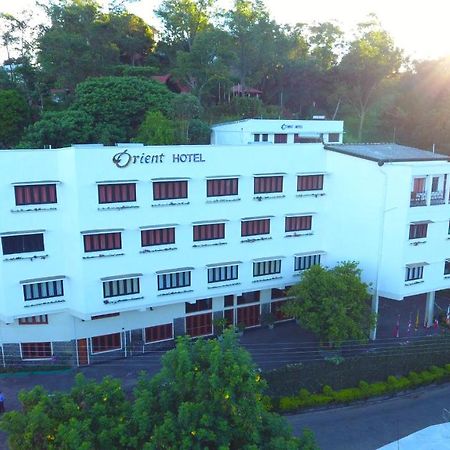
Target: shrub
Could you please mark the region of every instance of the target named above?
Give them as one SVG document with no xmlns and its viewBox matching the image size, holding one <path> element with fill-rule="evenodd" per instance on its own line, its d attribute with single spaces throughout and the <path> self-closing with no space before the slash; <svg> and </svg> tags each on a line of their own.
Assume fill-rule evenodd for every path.
<svg viewBox="0 0 450 450">
<path fill-rule="evenodd" d="M 323 394 L 325 394 L 327 396 L 332 397 L 334 393 L 333 389 L 330 386 L 326 385 L 325 385 L 322 390 Z"/>
</svg>

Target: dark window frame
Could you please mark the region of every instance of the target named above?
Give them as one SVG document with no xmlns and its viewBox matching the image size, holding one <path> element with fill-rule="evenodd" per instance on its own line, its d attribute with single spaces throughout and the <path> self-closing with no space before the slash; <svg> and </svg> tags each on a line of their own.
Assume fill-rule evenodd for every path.
<svg viewBox="0 0 450 450">
<path fill-rule="evenodd" d="M 172 289 L 181 288 L 191 286 L 191 270 L 186 270 L 188 271 L 173 272 L 161 274 L 157 274 L 157 281 L 158 291 Z"/>
<path fill-rule="evenodd" d="M 253 277 L 257 277 L 277 274 L 281 274 L 281 259 L 276 259 L 274 260 L 268 260 L 256 262 L 253 262 Z"/>
<path fill-rule="evenodd" d="M 26 342 L 21 344 L 21 352 L 22 360 L 29 360 L 48 359 L 52 359 L 53 351 L 52 347 L 51 342 Z"/>
<path fill-rule="evenodd" d="M 324 174 L 319 174 L 315 175 L 297 175 L 297 192 L 314 191 L 323 190 Z"/>
<path fill-rule="evenodd" d="M 294 259 L 294 271 L 296 272 L 310 269 L 312 266 L 321 264 L 321 254 L 319 253 L 315 253 L 317 254 L 312 254 L 299 256 L 295 256 Z"/>
<path fill-rule="evenodd" d="M 84 248 L 84 252 L 88 253 L 95 252 L 115 250 L 119 250 L 122 249 L 122 241 L 121 232 L 109 232 L 111 233 L 106 233 L 84 234 L 83 237 Z"/>
<path fill-rule="evenodd" d="M 103 281 L 103 299 L 112 298 L 120 296 L 139 294 L 140 292 L 140 277 L 134 277 L 132 278 L 124 278 L 115 280 Z"/>
<path fill-rule="evenodd" d="M 15 202 L 16 206 L 20 206 L 44 204 L 57 204 L 57 191 L 55 183 L 49 183 L 47 184 L 41 184 L 19 185 L 14 186 L 15 198 Z"/>
<path fill-rule="evenodd" d="M 197 313 L 203 311 L 207 311 L 212 310 L 212 297 L 210 298 L 200 299 L 198 300 L 194 303 L 185 302 L 185 312 L 186 314 Z"/>
<path fill-rule="evenodd" d="M 265 219 L 245 220 L 241 220 L 241 237 L 247 237 L 252 236 L 265 235 L 270 234 L 270 218 Z"/>
<path fill-rule="evenodd" d="M 113 333 L 103 335 L 95 336 L 91 338 L 91 350 L 92 354 L 96 354 L 103 353 L 120 350 L 122 349 L 122 343 L 121 332 Z"/>
<path fill-rule="evenodd" d="M 48 317 L 47 313 L 42 315 L 32 316 L 21 318 L 18 319 L 18 324 L 21 325 L 44 325 L 48 324 Z"/>
<path fill-rule="evenodd" d="M 276 176 L 258 176 L 254 177 L 254 194 L 279 193 L 283 192 L 283 175 L 278 175 Z"/>
<path fill-rule="evenodd" d="M 285 217 L 285 232 L 308 231 L 312 230 L 312 215 L 300 215 L 298 216 L 293 216 Z"/>
<path fill-rule="evenodd" d="M 153 229 L 141 230 L 141 246 L 144 247 L 151 246 L 166 245 L 175 244 L 175 227 L 169 227 L 165 228 L 157 228 Z"/>
<path fill-rule="evenodd" d="M 239 269 L 238 264 L 233 264 L 231 265 L 227 265 L 215 267 L 208 268 L 208 284 L 227 281 L 236 280 L 239 278 Z"/>
<path fill-rule="evenodd" d="M 168 324 L 163 324 L 147 327 L 144 330 L 144 335 L 145 343 L 158 342 L 165 341 L 173 339 L 173 323 L 166 323 Z"/>
<path fill-rule="evenodd" d="M 136 183 L 113 183 L 109 184 L 98 184 L 98 200 L 99 204 L 123 203 L 136 201 Z"/>
<path fill-rule="evenodd" d="M 239 185 L 239 179 L 235 177 L 231 178 L 211 179 L 207 180 L 207 197 L 218 197 L 227 196 L 238 195 Z"/>
<path fill-rule="evenodd" d="M 405 280 L 405 282 L 417 280 L 422 280 L 423 278 L 424 266 L 413 266 L 409 267 L 406 267 Z"/>
<path fill-rule="evenodd" d="M 28 283 L 23 285 L 24 301 L 31 301 L 49 298 L 60 297 L 64 296 L 64 284 L 62 279 L 58 280 L 44 281 L 33 283 Z"/>
<path fill-rule="evenodd" d="M 425 238 L 427 237 L 428 226 L 428 223 L 422 223 L 418 224 L 410 224 L 409 233 L 409 238 L 410 240 L 414 239 Z"/>
<path fill-rule="evenodd" d="M 178 180 L 176 181 L 153 181 L 153 200 L 156 201 L 165 200 L 180 199 L 184 199 L 188 198 L 188 180 Z"/>
<path fill-rule="evenodd" d="M 194 242 L 214 240 L 225 239 L 225 223 L 223 222 L 221 223 L 215 223 L 196 225 L 193 226 L 193 240 Z"/>
<path fill-rule="evenodd" d="M 21 234 L 4 236 L 1 237 L 2 241 L 2 245 L 3 255 L 10 255 L 17 254 L 38 252 L 45 251 L 44 233 L 29 233 L 25 234 Z"/>
</svg>

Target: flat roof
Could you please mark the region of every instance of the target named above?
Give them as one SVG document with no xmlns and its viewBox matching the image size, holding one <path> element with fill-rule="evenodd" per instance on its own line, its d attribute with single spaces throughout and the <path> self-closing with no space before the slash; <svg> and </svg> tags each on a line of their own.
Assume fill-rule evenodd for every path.
<svg viewBox="0 0 450 450">
<path fill-rule="evenodd" d="M 352 156 L 377 162 L 381 164 L 391 162 L 403 162 L 426 161 L 450 161 L 450 156 L 420 149 L 391 143 L 373 143 L 368 144 L 342 144 L 324 145 L 325 149 Z"/>
</svg>

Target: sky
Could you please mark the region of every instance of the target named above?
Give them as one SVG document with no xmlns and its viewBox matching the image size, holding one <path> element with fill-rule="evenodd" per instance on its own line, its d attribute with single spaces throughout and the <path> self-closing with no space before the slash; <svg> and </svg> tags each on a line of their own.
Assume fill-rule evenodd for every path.
<svg viewBox="0 0 450 450">
<path fill-rule="evenodd" d="M 432 59 L 450 55 L 450 28 L 448 24 L 448 19 L 450 11 L 450 2 L 446 0 L 429 0 L 425 1 L 402 0 L 268 0 L 264 0 L 272 18 L 281 24 L 310 23 L 326 21 L 336 21 L 349 35 L 357 23 L 363 21 L 369 13 L 375 13 L 379 17 L 383 27 L 392 35 L 397 46 L 405 50 L 406 54 L 415 59 Z M 138 15 L 152 25 L 158 26 L 153 11 L 159 4 L 161 0 L 142 0 L 129 6 L 129 10 Z M 35 0 L 0 0 L 0 12 L 16 13 L 26 8 L 32 8 Z M 230 6 L 233 0 L 216 0 L 219 4 L 225 7 Z M 48 0 L 40 0 L 43 4 Z M 107 0 L 99 0 L 101 4 Z"/>
</svg>

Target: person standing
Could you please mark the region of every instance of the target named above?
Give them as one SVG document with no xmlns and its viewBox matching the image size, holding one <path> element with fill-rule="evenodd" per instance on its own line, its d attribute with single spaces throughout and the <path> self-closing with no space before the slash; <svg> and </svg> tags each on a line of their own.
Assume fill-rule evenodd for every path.
<svg viewBox="0 0 450 450">
<path fill-rule="evenodd" d="M 4 404 L 5 398 L 2 392 L 0 390 L 0 414 L 5 412 L 5 408 Z"/>
</svg>

